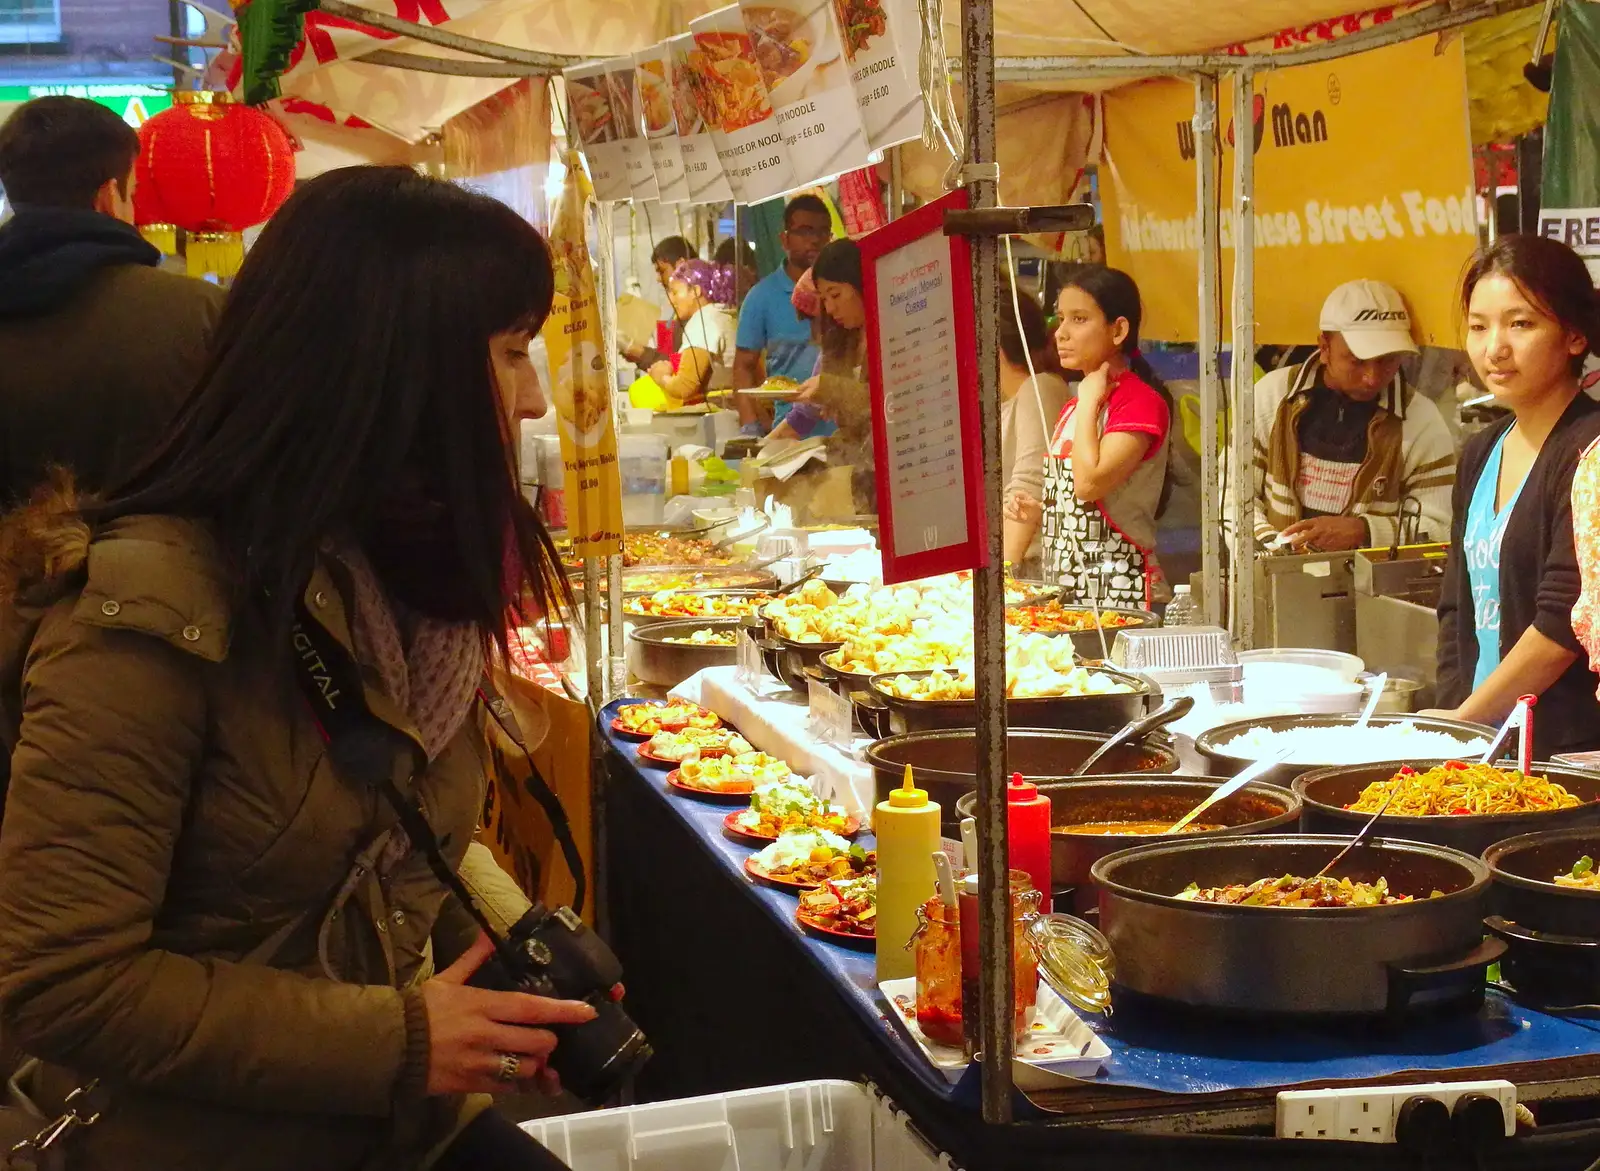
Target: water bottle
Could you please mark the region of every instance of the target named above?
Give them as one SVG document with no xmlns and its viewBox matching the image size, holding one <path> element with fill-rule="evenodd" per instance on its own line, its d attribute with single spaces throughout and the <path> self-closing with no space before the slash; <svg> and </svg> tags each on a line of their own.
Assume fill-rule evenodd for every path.
<svg viewBox="0 0 1600 1171">
<path fill-rule="evenodd" d="M 1191 594 L 1191 587 L 1186 584 L 1174 586 L 1174 597 L 1167 606 L 1163 618 L 1163 626 L 1168 627 L 1193 626 L 1201 624 L 1201 617 L 1199 608 Z"/>
</svg>

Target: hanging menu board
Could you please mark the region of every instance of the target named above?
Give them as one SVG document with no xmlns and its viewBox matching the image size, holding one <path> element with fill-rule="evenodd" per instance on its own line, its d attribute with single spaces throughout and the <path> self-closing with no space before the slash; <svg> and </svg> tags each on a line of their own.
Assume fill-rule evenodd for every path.
<svg viewBox="0 0 1600 1171">
<path fill-rule="evenodd" d="M 836 0 L 786 0 L 785 4 L 764 0 L 741 0 L 740 7 L 774 112 L 795 178 L 816 183 L 865 165 L 869 152 L 851 79 L 836 27 Z"/>
<path fill-rule="evenodd" d="M 639 101 L 650 158 L 658 189 L 658 199 L 664 203 L 684 202 L 691 198 L 679 143 L 673 99 L 669 53 L 666 44 L 661 44 L 635 55 L 635 62 Z"/>
<path fill-rule="evenodd" d="M 781 194 L 797 185 L 762 73 L 756 61 L 753 43 L 737 3 L 689 22 L 694 44 L 686 59 L 690 83 L 717 145 L 718 153 L 737 200 L 753 204 Z"/>
<path fill-rule="evenodd" d="M 888 225 L 860 241 L 866 306 L 867 362 L 872 405 L 884 584 L 983 566 L 987 555 L 987 520 L 983 507 L 983 470 L 979 454 L 976 352 L 970 248 L 964 237 L 942 234 L 944 211 L 967 207 L 966 191 L 959 190 Z"/>
<path fill-rule="evenodd" d="M 725 173 L 698 92 L 690 65 L 695 49 L 694 37 L 687 33 L 669 39 L 665 44 L 671 69 L 673 105 L 678 137 L 677 141 L 688 190 L 688 201 L 696 203 L 729 201 L 735 197 Z"/>
<path fill-rule="evenodd" d="M 613 201 L 631 199 L 634 193 L 627 170 L 627 155 L 611 105 L 604 62 L 592 62 L 564 70 L 564 76 L 569 108 L 569 122 L 583 148 L 596 199 Z"/>
<path fill-rule="evenodd" d="M 658 190 L 647 141 L 644 136 L 642 115 L 639 106 L 637 76 L 632 56 L 612 59 L 602 62 L 607 95 L 629 185 L 629 197 L 636 200 L 651 200 L 658 198 Z"/>
</svg>

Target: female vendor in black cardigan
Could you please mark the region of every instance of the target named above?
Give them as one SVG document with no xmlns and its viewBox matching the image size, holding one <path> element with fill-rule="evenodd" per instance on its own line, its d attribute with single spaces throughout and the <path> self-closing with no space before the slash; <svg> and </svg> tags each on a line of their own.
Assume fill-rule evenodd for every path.
<svg viewBox="0 0 1600 1171">
<path fill-rule="evenodd" d="M 1600 341 L 1595 292 L 1582 259 L 1562 244 L 1535 235 L 1504 235 L 1472 262 L 1462 286 L 1468 353 L 1483 383 L 1512 416 L 1473 437 L 1463 451 L 1454 492 L 1453 532 L 1439 609 L 1438 694 L 1446 716 L 1488 724 L 1501 723 L 1524 693 L 1540 697 L 1534 714 L 1536 758 L 1600 747 L 1600 703 L 1596 697 L 1597 681 L 1572 629 L 1572 615 L 1581 587 L 1574 545 L 1571 491 L 1575 466 L 1600 433 L 1600 405 L 1579 390 L 1578 375 L 1593 338 Z"/>
</svg>

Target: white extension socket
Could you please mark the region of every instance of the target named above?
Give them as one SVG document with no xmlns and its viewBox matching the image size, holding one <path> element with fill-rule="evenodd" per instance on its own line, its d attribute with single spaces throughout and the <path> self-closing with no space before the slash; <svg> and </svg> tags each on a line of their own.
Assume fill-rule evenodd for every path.
<svg viewBox="0 0 1600 1171">
<path fill-rule="evenodd" d="M 1470 1093 L 1481 1093 L 1497 1099 L 1501 1107 L 1506 1137 L 1515 1134 L 1516 1087 L 1510 1082 L 1500 1080 L 1391 1086 L 1349 1087 L 1278 1092 L 1276 1103 L 1276 1135 L 1280 1138 L 1386 1143 L 1395 1142 L 1395 1121 L 1401 1106 L 1407 1099 L 1417 1096 L 1435 1098 L 1452 1110 L 1458 1098 Z"/>
</svg>

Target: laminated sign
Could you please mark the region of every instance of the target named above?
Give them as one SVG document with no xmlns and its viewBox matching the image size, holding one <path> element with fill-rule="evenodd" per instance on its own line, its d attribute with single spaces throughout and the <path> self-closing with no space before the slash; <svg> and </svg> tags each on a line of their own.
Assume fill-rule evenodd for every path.
<svg viewBox="0 0 1600 1171">
<path fill-rule="evenodd" d="M 677 144 L 688 189 L 687 200 L 696 203 L 729 201 L 735 197 L 724 171 L 713 134 L 700 100 L 691 66 L 696 50 L 693 35 L 686 33 L 669 39 L 664 45 L 671 71 L 673 110 L 676 124 Z"/>
<path fill-rule="evenodd" d="M 693 45 L 686 59 L 689 80 L 698 106 L 710 128 L 735 198 L 744 203 L 757 203 L 792 189 L 796 184 L 783 133 L 775 115 L 750 34 L 737 3 L 690 22 Z"/>
<path fill-rule="evenodd" d="M 664 203 L 684 202 L 691 198 L 678 137 L 677 121 L 674 109 L 670 57 L 667 46 L 661 44 L 635 55 L 637 92 L 651 164 L 657 184 L 659 200 Z"/>
<path fill-rule="evenodd" d="M 628 150 L 624 147 L 610 99 L 604 63 L 593 62 L 565 69 L 564 74 L 569 106 L 569 128 L 581 145 L 587 163 L 596 198 L 610 201 L 631 199 L 633 191 L 627 168 Z M 582 239 L 580 206 L 580 239 Z"/>
<path fill-rule="evenodd" d="M 583 173 L 576 157 L 569 154 L 567 170 L 550 234 L 556 286 L 551 312 L 541 332 L 546 344 L 563 466 L 568 526 L 576 555 L 583 557 L 621 554 L 623 527 L 617 441 L 612 414 L 612 378 L 602 328 L 595 272 L 587 251 L 585 225 L 587 194 Z"/>
<path fill-rule="evenodd" d="M 891 4 L 889 0 L 829 0 L 835 10 L 842 43 L 869 148 L 877 151 L 921 136 L 924 99 L 915 73 L 920 47 L 920 31 L 914 20 L 915 6 Z"/>
<path fill-rule="evenodd" d="M 835 25 L 836 0 L 789 0 L 788 5 L 752 0 L 739 5 L 753 49 L 795 177 L 802 181 L 821 181 L 864 165 L 869 151 L 849 70 Z"/>
<path fill-rule="evenodd" d="M 1569 4 L 1562 8 L 1560 34 L 1555 55 L 1549 113 L 1545 129 L 1539 233 L 1567 244 L 1585 258 L 1593 279 L 1600 284 L 1600 9 L 1592 4 Z"/>
<path fill-rule="evenodd" d="M 607 97 L 618 139 L 629 188 L 629 194 L 619 197 L 640 200 L 657 199 L 658 191 L 648 144 L 644 136 L 634 61 L 631 56 L 607 60 L 600 63 L 604 73 Z"/>
</svg>

